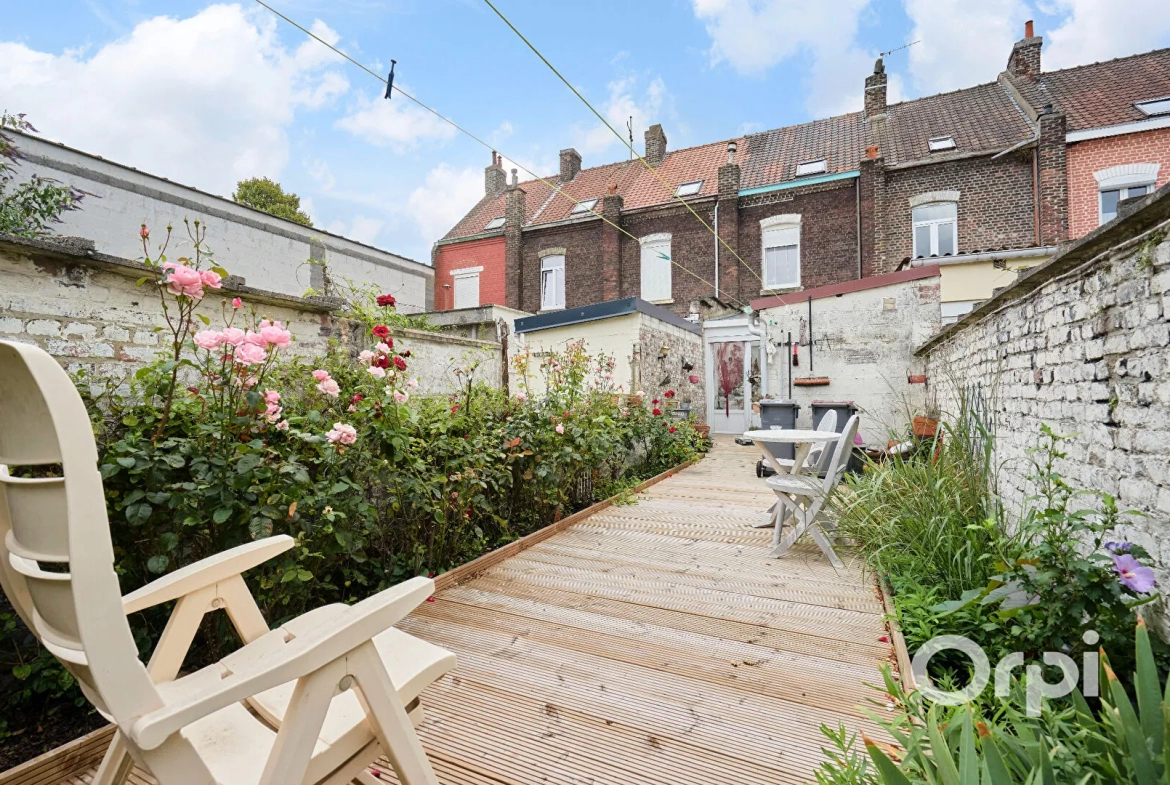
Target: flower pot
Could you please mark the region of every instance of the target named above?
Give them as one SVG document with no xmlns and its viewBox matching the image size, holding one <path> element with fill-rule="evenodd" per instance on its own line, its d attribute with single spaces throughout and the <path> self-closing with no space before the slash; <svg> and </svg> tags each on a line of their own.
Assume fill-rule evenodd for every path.
<svg viewBox="0 0 1170 785">
<path fill-rule="evenodd" d="M 915 437 L 920 438 L 932 438 L 937 435 L 938 424 L 938 420 L 921 416 L 915 416 L 912 421 L 912 430 Z"/>
<path fill-rule="evenodd" d="M 710 425 L 695 425 L 694 427 L 699 436 L 703 439 L 709 441 L 710 439 Z"/>
</svg>

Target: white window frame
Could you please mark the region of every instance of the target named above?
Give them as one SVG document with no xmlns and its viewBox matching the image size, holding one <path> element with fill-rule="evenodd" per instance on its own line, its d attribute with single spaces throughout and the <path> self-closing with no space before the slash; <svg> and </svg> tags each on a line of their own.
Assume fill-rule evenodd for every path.
<svg viewBox="0 0 1170 785">
<path fill-rule="evenodd" d="M 598 203 L 599 199 L 595 198 L 582 200 L 575 204 L 570 211 L 570 215 L 579 215 L 592 212 Z"/>
<path fill-rule="evenodd" d="M 1116 217 L 1116 212 L 1111 218 L 1106 218 L 1103 208 L 1103 195 L 1108 192 L 1118 191 L 1118 200 L 1129 198 L 1131 189 L 1144 188 L 1149 195 L 1155 188 L 1160 168 L 1159 163 L 1134 163 L 1114 166 L 1095 172 L 1094 176 L 1098 186 L 1098 217 L 1100 226 Z"/>
<path fill-rule="evenodd" d="M 957 228 L 958 220 L 958 201 L 946 200 L 938 200 L 929 202 L 922 202 L 911 207 L 912 231 L 912 258 L 925 258 L 938 257 L 940 228 L 950 223 L 952 234 L 952 242 L 953 252 L 949 255 L 954 256 L 959 255 L 959 249 Z M 952 204 L 955 208 L 955 217 L 946 219 L 914 220 L 913 211 L 918 208 L 931 206 L 939 204 Z M 930 227 L 930 247 L 927 253 L 920 253 L 917 243 L 918 227 Z"/>
<path fill-rule="evenodd" d="M 505 217 L 499 216 L 491 219 L 484 227 L 484 231 L 489 231 L 503 227 L 505 223 Z"/>
<path fill-rule="evenodd" d="M 450 272 L 453 279 L 452 286 L 452 295 L 451 306 L 453 310 L 477 307 L 481 304 L 480 299 L 480 291 L 479 287 L 480 273 L 484 270 L 482 266 L 455 269 Z M 462 280 L 465 284 L 470 279 L 474 279 L 476 288 L 476 296 L 474 305 L 460 305 L 458 301 L 458 286 Z"/>
<path fill-rule="evenodd" d="M 801 230 L 802 216 L 798 214 L 780 214 L 760 220 L 761 236 L 761 276 L 764 291 L 798 288 L 801 286 L 801 270 L 802 266 L 801 247 Z M 769 281 L 766 261 L 768 248 L 781 248 L 795 246 L 797 262 L 795 281 Z M 795 238 L 795 243 L 790 241 Z"/>
<path fill-rule="evenodd" d="M 802 177 L 827 173 L 827 159 L 822 158 L 797 163 L 795 173 L 797 177 Z"/>
<path fill-rule="evenodd" d="M 540 291 L 541 295 L 541 311 L 558 310 L 565 308 L 565 255 L 561 253 L 545 255 L 541 259 Z"/>
<path fill-rule="evenodd" d="M 663 304 L 672 302 L 672 270 L 671 243 L 672 237 L 670 233 L 660 233 L 640 238 L 640 259 L 641 263 L 640 286 L 640 295 L 642 299 L 652 303 Z M 662 258 L 663 253 L 667 259 Z"/>
<path fill-rule="evenodd" d="M 1163 116 L 1170 113 L 1170 95 L 1166 97 L 1151 99 L 1135 102 L 1134 106 L 1146 116 L 1151 117 Z"/>
<path fill-rule="evenodd" d="M 956 144 L 954 138 L 950 134 L 945 136 L 933 137 L 928 140 L 928 148 L 930 152 L 936 152 L 956 149 Z"/>
<path fill-rule="evenodd" d="M 701 192 L 704 180 L 698 180 L 689 182 L 681 183 L 676 187 L 675 196 L 681 197 L 697 195 Z"/>
</svg>

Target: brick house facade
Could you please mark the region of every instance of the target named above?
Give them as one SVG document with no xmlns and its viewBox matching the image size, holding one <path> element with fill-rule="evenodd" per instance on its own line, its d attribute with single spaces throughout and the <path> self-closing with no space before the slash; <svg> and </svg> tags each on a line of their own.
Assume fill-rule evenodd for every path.
<svg viewBox="0 0 1170 785">
<path fill-rule="evenodd" d="M 436 245 L 436 304 L 451 302 L 438 289 L 468 254 L 451 250 L 467 244 L 486 258 L 484 276 L 498 268 L 502 242 L 504 305 L 532 312 L 640 296 L 684 316 L 705 317 L 712 309 L 741 308 L 755 298 L 890 273 L 926 255 L 952 256 L 957 264 L 971 258 L 989 265 L 996 254 L 1042 253 L 1084 231 L 1099 188 L 1086 184 L 1100 168 L 1135 162 L 1159 166 L 1157 184 L 1170 177 L 1170 131 L 1153 127 L 1111 138 L 1120 142 L 1074 141 L 1075 134 L 1134 119 L 1136 102 L 1170 95 L 1170 49 L 1047 74 L 1041 69 L 1042 38 L 1033 35 L 1030 22 L 996 82 L 887 106 L 885 70 L 880 59 L 867 79 L 863 111 L 674 151 L 660 125 L 646 130 L 645 156 L 653 171 L 637 160 L 583 169 L 576 150 L 562 150 L 559 173 L 543 179 L 509 183 L 495 154 L 485 173 L 485 198 Z M 1128 80 L 1122 97 L 1103 108 L 1083 97 L 1103 85 L 1114 85 L 1123 71 L 1140 77 Z"/>
<path fill-rule="evenodd" d="M 1097 176 L 1123 166 L 1130 171 L 1122 174 L 1137 175 L 1129 179 L 1155 190 L 1170 181 L 1170 126 L 1148 131 L 1089 139 L 1070 144 L 1067 152 L 1068 172 L 1070 239 L 1081 237 L 1100 225 L 1100 194 L 1103 187 Z"/>
</svg>

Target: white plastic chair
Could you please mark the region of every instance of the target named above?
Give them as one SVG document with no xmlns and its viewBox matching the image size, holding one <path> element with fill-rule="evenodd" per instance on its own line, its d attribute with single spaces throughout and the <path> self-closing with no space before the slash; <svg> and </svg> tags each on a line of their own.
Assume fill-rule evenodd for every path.
<svg viewBox="0 0 1170 785">
<path fill-rule="evenodd" d="M 781 526 L 777 526 L 773 534 L 773 550 L 770 555 L 777 557 L 782 555 L 807 531 L 834 567 L 841 568 L 843 564 L 832 548 L 831 533 L 824 531 L 822 518 L 826 504 L 843 478 L 853 449 L 854 440 L 859 424 L 859 416 L 853 415 L 846 423 L 823 479 L 815 475 L 775 475 L 767 479 L 767 486 L 777 493 L 779 509 L 776 516 L 782 520 L 791 515 L 795 522 L 788 534 L 781 539 Z"/>
<path fill-rule="evenodd" d="M 366 767 L 384 753 L 404 785 L 438 785 L 407 711 L 424 687 L 455 666 L 454 654 L 391 628 L 435 591 L 433 581 L 417 577 L 351 606 L 339 604 L 318 608 L 270 632 L 240 574 L 293 545 L 284 535 L 247 544 L 171 573 L 123 598 L 119 590 L 96 448 L 85 406 L 60 364 L 38 347 L 0 342 L 0 584 L 24 623 L 77 680 L 87 699 L 119 728 L 94 781 L 96 785 L 120 782 L 134 761 L 165 785 L 339 785 L 355 780 L 370 785 L 379 782 Z M 246 644 L 221 661 L 181 678 L 175 678 L 204 613 L 223 608 Z M 178 600 L 148 667 L 139 661 L 126 614 L 173 600 Z M 61 465 L 61 476 L 30 480 L 11 476 L 7 467 Z"/>
<path fill-rule="evenodd" d="M 804 473 L 819 475 L 824 472 L 832 451 L 826 448 L 832 442 L 819 442 L 810 449 L 802 465 L 801 471 L 794 471 L 795 459 L 774 459 L 781 467 L 787 469 L 789 474 L 797 474 Z M 769 517 L 767 521 L 754 525 L 755 528 L 782 527 L 786 519 L 782 520 L 780 515 L 783 510 L 778 501 L 768 509 Z M 833 410 L 827 410 L 815 430 L 819 432 L 833 432 L 836 426 L 837 418 L 837 412 Z M 779 538 L 774 534 L 774 541 Z"/>
</svg>

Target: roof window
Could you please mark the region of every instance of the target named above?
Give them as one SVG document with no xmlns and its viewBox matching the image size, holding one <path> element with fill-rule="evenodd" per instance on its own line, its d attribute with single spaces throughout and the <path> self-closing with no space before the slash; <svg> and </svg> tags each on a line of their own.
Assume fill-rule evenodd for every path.
<svg viewBox="0 0 1170 785">
<path fill-rule="evenodd" d="M 575 215 L 590 212 L 595 208 L 599 200 L 595 198 L 593 199 L 583 200 L 574 205 L 570 212 L 571 215 Z"/>
<path fill-rule="evenodd" d="M 825 173 L 827 169 L 826 159 L 822 158 L 820 159 L 798 163 L 796 169 L 796 177 Z"/>
<path fill-rule="evenodd" d="M 1140 102 L 1135 103 L 1136 108 L 1147 116 L 1154 116 L 1170 114 L 1170 97 L 1163 98 Z"/>
<path fill-rule="evenodd" d="M 503 227 L 505 221 L 505 217 L 501 216 L 491 219 L 484 227 L 484 231 L 494 230 Z"/>
<path fill-rule="evenodd" d="M 689 196 L 698 194 L 701 190 L 704 181 L 702 180 L 680 184 L 676 189 L 675 196 Z"/>
<path fill-rule="evenodd" d="M 955 149 L 956 145 L 953 136 L 947 136 L 933 137 L 929 139 L 928 143 L 929 151 L 934 152 Z"/>
</svg>

